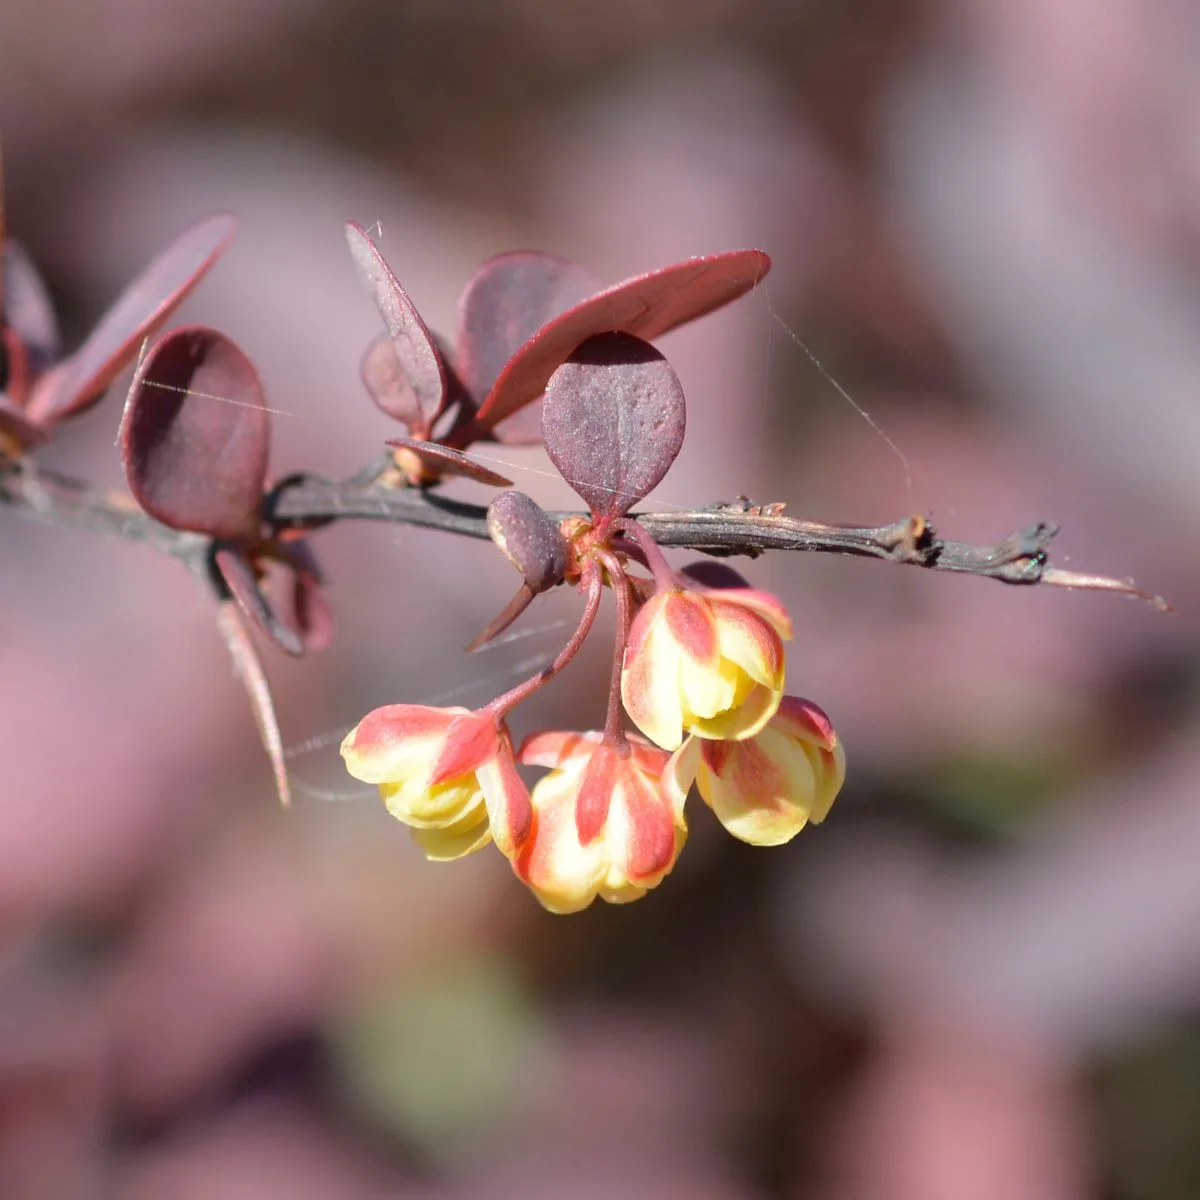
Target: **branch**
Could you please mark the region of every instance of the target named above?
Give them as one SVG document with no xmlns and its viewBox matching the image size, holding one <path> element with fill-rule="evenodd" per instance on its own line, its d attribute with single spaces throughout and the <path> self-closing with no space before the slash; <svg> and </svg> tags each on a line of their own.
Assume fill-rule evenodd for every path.
<svg viewBox="0 0 1200 1200">
<path fill-rule="evenodd" d="M 769 550 L 827 553 L 874 558 L 927 569 L 974 575 L 1017 585 L 1111 591 L 1138 598 L 1165 612 L 1171 608 L 1162 598 L 1137 587 L 1133 582 L 1052 567 L 1047 551 L 1059 528 L 1045 521 L 1013 534 L 993 547 L 943 540 L 924 516 L 910 516 L 880 527 L 851 527 L 801 520 L 783 515 L 783 505 L 755 505 L 741 501 L 685 513 L 641 513 L 636 517 L 660 545 L 720 555 L 756 555 Z M 454 500 L 434 490 L 382 486 L 385 466 L 375 465 L 339 484 L 305 473 L 282 480 L 268 499 L 265 518 L 280 528 L 301 529 L 347 519 L 376 520 L 487 540 L 486 507 Z M 138 510 L 126 495 L 99 491 L 73 478 L 39 468 L 27 459 L 0 470 L 0 503 L 33 520 L 112 534 L 172 554 L 198 573 L 207 573 L 210 542 L 199 535 L 171 530 Z M 570 514 L 550 514 L 558 520 Z"/>
</svg>

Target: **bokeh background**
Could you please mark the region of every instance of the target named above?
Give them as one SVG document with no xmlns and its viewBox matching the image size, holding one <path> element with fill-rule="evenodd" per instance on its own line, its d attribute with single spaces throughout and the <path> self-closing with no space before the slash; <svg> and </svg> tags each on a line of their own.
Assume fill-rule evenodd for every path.
<svg viewBox="0 0 1200 1200">
<path fill-rule="evenodd" d="M 460 649 L 511 594 L 511 568 L 485 544 L 384 526 L 338 526 L 318 538 L 341 628 L 329 652 L 298 664 L 267 653 L 298 795 L 297 811 L 280 814 L 249 710 L 217 636 L 211 603 L 177 565 L 140 548 L 0 519 L 0 1195 L 6 1198 L 540 1197 L 1183 1200 L 1200 1194 L 1200 564 L 1200 10 L 1183 0 L 861 0 L 608 0 L 603 4 L 494 0 L 7 0 L 0 9 L 0 97 L 8 223 L 46 271 L 71 345 L 141 264 L 196 216 L 227 208 L 241 217 L 239 239 L 183 311 L 236 337 L 261 367 L 276 417 L 273 469 L 352 473 L 397 430 L 365 398 L 356 364 L 377 322 L 344 250 L 343 220 L 368 224 L 432 327 L 451 333 L 456 294 L 479 259 L 518 245 L 558 251 L 610 281 L 692 254 L 755 244 L 775 258 L 767 284 L 733 307 L 662 340 L 690 395 L 689 442 L 652 505 L 692 507 L 744 494 L 817 519 L 874 523 L 925 511 L 945 536 L 989 542 L 1041 517 L 1063 522 L 1061 564 L 1136 578 L 1176 602 L 1174 617 L 1115 596 L 1035 592 L 828 556 L 761 559 L 749 571 L 784 597 L 797 619 L 788 684 L 828 708 L 849 749 L 850 780 L 828 823 L 774 852 L 734 844 L 698 804 L 680 867 L 642 903 L 560 919 L 543 913 L 492 850 L 451 866 L 426 864 L 372 796 L 339 773 L 336 741 L 369 707 L 392 701 L 480 704 L 555 653 L 576 610 L 574 596 L 544 598 L 501 646 L 468 658 Z M 115 484 L 120 389 L 44 454 L 52 465 Z M 603 638 L 517 727 L 599 723 L 607 666 Z M 520 485 L 543 501 L 569 502 L 538 451 L 503 451 Z"/>
</svg>

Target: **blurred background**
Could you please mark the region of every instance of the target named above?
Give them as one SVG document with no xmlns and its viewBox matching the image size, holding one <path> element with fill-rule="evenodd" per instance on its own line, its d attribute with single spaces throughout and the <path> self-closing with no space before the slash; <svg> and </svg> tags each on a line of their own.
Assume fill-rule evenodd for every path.
<svg viewBox="0 0 1200 1200">
<path fill-rule="evenodd" d="M 543 598 L 502 645 L 470 658 L 460 650 L 512 593 L 512 569 L 485 544 L 390 527 L 337 526 L 317 538 L 341 632 L 329 652 L 298 664 L 266 652 L 299 801 L 281 815 L 247 704 L 217 635 L 211 601 L 183 571 L 147 550 L 9 519 L 0 522 L 0 1197 L 29 1198 L 603 1197 L 1175 1200 L 1200 1195 L 1200 402 L 1200 10 L 1182 0 L 862 0 L 610 0 L 602 4 L 443 0 L 7 0 L 0 10 L 0 96 L 8 225 L 44 269 L 72 346 L 142 263 L 198 216 L 228 208 L 242 221 L 236 242 L 181 313 L 235 336 L 260 366 L 276 416 L 272 470 L 351 474 L 400 431 L 367 401 L 356 368 L 378 321 L 344 250 L 343 220 L 367 224 L 432 328 L 453 334 L 456 295 L 481 258 L 522 245 L 574 257 L 607 282 L 693 254 L 754 245 L 774 256 L 767 284 L 734 306 L 662 340 L 689 394 L 689 441 L 649 506 L 691 508 L 743 494 L 819 520 L 877 523 L 924 511 L 944 536 L 989 543 L 1041 517 L 1062 522 L 1059 564 L 1135 578 L 1176 603 L 1174 617 L 1114 596 L 1028 591 L 857 560 L 775 555 L 746 569 L 790 604 L 796 623 L 788 686 L 826 707 L 848 748 L 849 781 L 827 824 L 772 852 L 734 843 L 693 799 L 690 844 L 671 878 L 639 904 L 547 916 L 491 850 L 451 866 L 427 864 L 373 796 L 339 772 L 338 739 L 370 707 L 395 701 L 480 705 L 552 657 L 575 618 L 575 596 Z M 601 723 L 607 650 L 598 634 L 579 662 L 516 729 Z M 44 453 L 53 466 L 114 484 L 121 387 Z M 539 451 L 497 449 L 521 487 L 547 503 L 571 503 Z"/>
</svg>

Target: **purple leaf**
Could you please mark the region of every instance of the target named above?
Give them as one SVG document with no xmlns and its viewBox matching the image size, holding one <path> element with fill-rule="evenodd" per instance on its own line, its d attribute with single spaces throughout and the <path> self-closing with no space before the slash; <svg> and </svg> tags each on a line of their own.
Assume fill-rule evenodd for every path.
<svg viewBox="0 0 1200 1200">
<path fill-rule="evenodd" d="M 151 515 L 169 527 L 192 530 L 225 539 L 253 539 L 258 535 L 269 440 L 269 422 L 260 381 L 249 359 L 233 341 L 216 331 L 199 326 L 176 329 L 163 336 L 151 349 L 135 374 L 122 422 L 121 443 L 126 479 L 137 502 Z"/>
<path fill-rule="evenodd" d="M 24 411 L 5 394 L 0 391 L 0 456 L 2 458 L 6 441 L 16 444 L 11 449 L 18 452 L 46 441 L 47 432 L 39 426 L 33 424 L 26 418 Z"/>
<path fill-rule="evenodd" d="M 523 580 L 536 595 L 562 582 L 568 566 L 569 552 L 567 543 L 558 525 L 531 497 L 511 489 L 496 496 L 487 510 L 487 526 L 491 538 L 522 575 Z"/>
<path fill-rule="evenodd" d="M 378 406 L 389 415 L 405 423 L 415 432 L 428 434 L 446 399 L 447 384 L 442 359 L 427 327 L 380 252 L 360 225 L 348 221 L 345 229 L 348 246 L 360 276 L 370 293 L 387 329 L 388 338 L 372 342 L 363 362 L 362 373 L 365 384 Z"/>
<path fill-rule="evenodd" d="M 758 250 L 738 250 L 693 259 L 626 280 L 595 295 L 544 324 L 513 355 L 496 380 L 476 416 L 476 426 L 486 432 L 541 394 L 552 374 L 586 338 L 602 332 L 622 331 L 648 340 L 717 309 L 746 293 L 765 277 L 770 267 L 770 257 Z"/>
<path fill-rule="evenodd" d="M 542 252 L 520 251 L 499 255 L 484 263 L 469 282 L 460 300 L 456 366 L 477 406 L 490 391 L 509 359 L 539 328 L 596 292 L 600 285 L 588 271 L 568 261 Z"/>
<path fill-rule="evenodd" d="M 237 224 L 230 214 L 217 214 L 193 226 L 157 257 L 125 289 L 85 341 L 36 392 L 30 406 L 31 416 L 40 423 L 49 424 L 83 411 L 98 401 L 133 357 L 144 339 L 160 328 L 228 245 Z"/>
<path fill-rule="evenodd" d="M 659 352 L 643 340 L 625 333 L 606 333 L 588 339 L 552 375 L 546 387 L 543 408 L 543 437 L 551 461 L 598 518 L 623 515 L 661 480 L 679 452 L 685 432 L 685 399 L 677 375 Z"/>
<path fill-rule="evenodd" d="M 27 352 L 27 368 L 31 376 L 41 375 L 60 355 L 60 344 L 58 326 L 53 306 L 44 283 L 32 260 L 19 244 L 10 240 L 3 244 L 4 307 L 2 320 L 17 337 Z"/>
<path fill-rule="evenodd" d="M 290 577 L 292 610 L 292 624 L 302 638 L 306 652 L 317 652 L 326 648 L 331 641 L 335 630 L 335 620 L 322 590 L 323 576 L 318 562 L 308 540 L 304 538 L 286 538 L 275 544 L 275 552 Z"/>
<path fill-rule="evenodd" d="M 451 475 L 465 477 L 493 487 L 510 487 L 512 481 L 492 470 L 463 452 L 435 443 L 408 438 L 395 438 L 386 440 L 387 445 L 407 452 L 417 458 L 421 466 L 434 476 Z"/>
<path fill-rule="evenodd" d="M 292 604 L 293 622 L 303 641 L 305 651 L 316 653 L 328 647 L 335 633 L 335 622 L 332 610 L 326 600 L 318 579 L 308 572 L 298 570 L 293 573 Z"/>
<path fill-rule="evenodd" d="M 220 547 L 215 553 L 214 558 L 221 577 L 241 609 L 266 636 L 280 649 L 292 656 L 302 656 L 305 650 L 305 643 L 299 630 L 276 612 L 262 589 L 259 573 L 243 552 L 229 547 Z"/>
</svg>

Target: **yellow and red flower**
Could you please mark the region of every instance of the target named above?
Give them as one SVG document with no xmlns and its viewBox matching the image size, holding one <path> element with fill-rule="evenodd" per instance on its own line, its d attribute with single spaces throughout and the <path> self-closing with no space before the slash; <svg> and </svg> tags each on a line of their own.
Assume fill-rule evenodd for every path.
<svg viewBox="0 0 1200 1200">
<path fill-rule="evenodd" d="M 811 701 L 785 695 L 775 715 L 759 733 L 743 741 L 719 741 L 691 738 L 672 757 L 666 773 L 677 796 L 685 796 L 692 782 L 723 825 L 734 836 L 754 845 L 771 846 L 790 841 L 808 822 L 819 823 L 825 818 L 844 781 L 846 756 L 826 714 Z"/>
<path fill-rule="evenodd" d="M 348 771 L 355 779 L 377 785 L 390 814 L 410 827 L 412 835 L 431 860 L 450 860 L 470 854 L 493 840 L 510 859 L 518 851 L 530 830 L 532 815 L 528 791 L 516 771 L 509 731 L 491 713 L 403 704 L 382 707 L 369 713 L 345 738 L 340 748 Z"/>
<path fill-rule="evenodd" d="M 638 899 L 670 872 L 687 837 L 682 795 L 677 795 L 664 783 L 663 774 L 669 755 L 635 736 L 622 749 L 605 740 L 602 733 L 545 732 L 528 737 L 518 755 L 520 762 L 552 768 L 532 791 L 533 822 L 530 835 L 513 861 L 515 871 L 548 910 L 559 913 L 580 911 L 599 897 L 614 904 Z"/>
<path fill-rule="evenodd" d="M 770 594 L 750 587 L 705 591 L 671 589 L 658 592 L 645 603 L 632 624 L 621 677 L 621 698 L 631 719 L 647 737 L 666 750 L 677 750 L 688 733 L 704 738 L 735 741 L 753 736 L 768 723 L 780 704 L 784 683 L 784 640 L 792 637 L 791 619 L 780 601 Z"/>
</svg>

